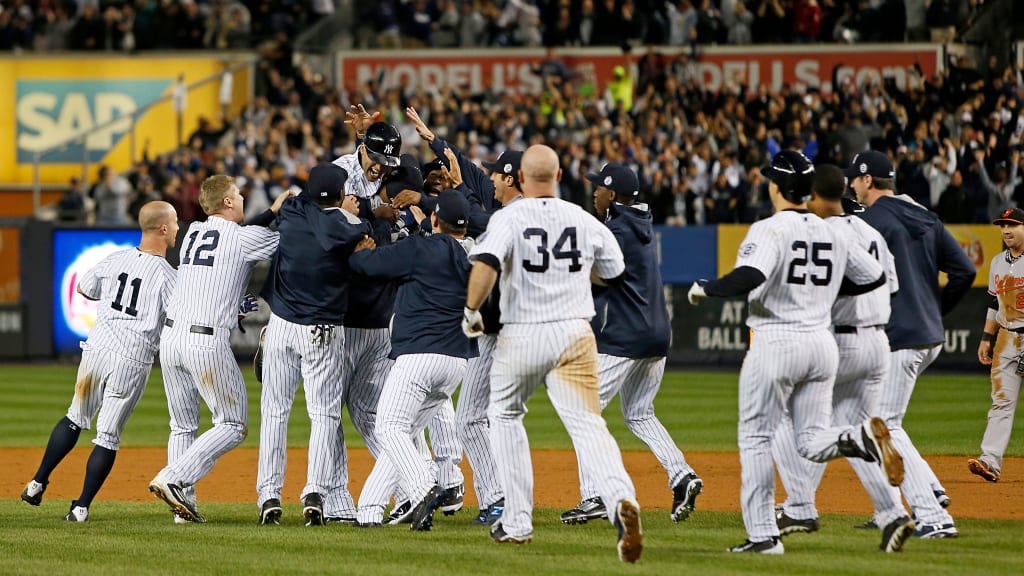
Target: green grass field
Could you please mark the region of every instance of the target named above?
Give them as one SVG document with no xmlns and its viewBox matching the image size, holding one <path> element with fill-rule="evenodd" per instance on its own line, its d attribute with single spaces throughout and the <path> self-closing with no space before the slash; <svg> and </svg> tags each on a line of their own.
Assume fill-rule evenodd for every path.
<svg viewBox="0 0 1024 576">
<path fill-rule="evenodd" d="M 876 551 L 879 533 L 849 528 L 863 517 L 824 516 L 819 534 L 787 537 L 784 557 L 736 557 L 723 551 L 744 538 L 740 514 L 699 511 L 685 523 L 673 525 L 663 513 L 644 513 L 646 548 L 640 564 L 622 567 L 614 557 L 614 530 L 604 521 L 568 529 L 557 522 L 558 510 L 537 510 L 534 541 L 529 547 L 506 547 L 491 544 L 483 529 L 467 525 L 464 512 L 453 519 L 437 517 L 433 532 L 417 535 L 402 529 L 362 530 L 335 525 L 319 530 L 301 528 L 298 509 L 286 511 L 285 526 L 262 528 L 253 524 L 251 504 L 204 503 L 204 512 L 218 521 L 204 526 L 173 526 L 168 520 L 165 508 L 148 503 L 103 502 L 106 513 L 80 526 L 59 521 L 67 502 L 45 501 L 41 510 L 26 506 L 13 493 L 0 500 L 0 574 L 213 574 L 394 573 L 405 570 L 414 574 L 569 574 L 626 572 L 640 574 L 957 574 L 977 570 L 990 574 L 1018 574 L 1024 521 L 958 519 L 962 537 L 953 541 L 911 541 L 903 554 L 883 556 Z M 984 428 L 990 393 L 986 373 L 963 375 L 928 375 L 919 382 L 906 423 L 922 454 L 975 455 Z M 694 372 L 668 373 L 656 407 L 662 420 L 684 451 L 736 451 L 736 371 Z M 71 398 L 75 366 L 0 366 L 0 447 L 41 447 Z M 159 370 L 154 370 L 148 389 L 125 433 L 124 446 L 164 447 L 168 418 Z M 567 437 L 542 391 L 532 400 L 527 422 L 532 448 L 571 448 Z M 606 413 L 613 432 L 624 450 L 640 450 L 644 448 L 625 428 L 616 408 Z M 305 446 L 309 433 L 301 397 L 290 426 L 290 446 Z M 251 428 L 259 427 L 259 386 L 248 372 Z M 1024 456 L 1024 425 L 1019 420 L 1007 455 Z M 362 445 L 352 428 L 347 436 L 351 446 Z M 244 445 L 256 447 L 257 434 L 251 434 Z"/>
</svg>

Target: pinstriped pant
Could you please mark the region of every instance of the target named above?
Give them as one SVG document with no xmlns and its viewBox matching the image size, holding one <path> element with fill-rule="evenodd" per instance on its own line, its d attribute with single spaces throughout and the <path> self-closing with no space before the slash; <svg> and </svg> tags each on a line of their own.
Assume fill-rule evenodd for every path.
<svg viewBox="0 0 1024 576">
<path fill-rule="evenodd" d="M 631 432 L 646 444 L 667 472 L 669 488 L 673 488 L 687 474 L 693 471 L 656 415 L 654 409 L 654 400 L 658 392 L 664 373 L 666 357 L 636 359 L 599 354 L 598 359 L 600 404 L 602 410 L 607 407 L 616 394 L 620 395 L 621 409 L 626 423 Z M 580 466 L 580 483 L 581 499 L 587 499 L 598 496 L 597 488 Z"/>
<path fill-rule="evenodd" d="M 862 327 L 856 334 L 834 334 L 839 350 L 839 364 L 833 392 L 833 424 L 839 426 L 856 425 L 877 414 L 880 392 L 889 370 L 889 344 L 884 329 Z M 800 456 L 795 443 L 792 420 L 788 413 L 776 431 L 772 445 L 772 450 L 779 475 L 786 490 L 785 513 L 793 519 L 815 519 L 819 516 L 815 504 L 815 494 L 825 470 L 825 464 L 811 461 Z M 898 518 L 907 515 L 898 495 L 894 493 L 879 465 L 856 458 L 847 458 L 872 500 L 875 511 L 874 518 L 878 526 L 884 527 Z"/>
<path fill-rule="evenodd" d="M 491 374 L 491 404 L 488 415 L 491 423 L 491 439 L 501 483 L 505 490 L 506 506 L 500 523 L 510 536 L 523 537 L 532 533 L 533 471 L 528 439 L 523 422 L 527 402 L 541 382 L 546 385 L 549 397 L 580 455 L 580 466 L 593 478 L 599 493 L 610 509 L 609 520 L 615 522 L 614 508 L 620 500 L 635 500 L 635 488 L 624 467 L 620 451 L 600 413 L 597 374 L 596 342 L 589 323 L 582 319 L 538 324 L 505 324 L 498 337 Z"/>
<path fill-rule="evenodd" d="M 119 448 L 119 441 L 125 425 L 136 407 L 145 389 L 152 364 L 144 364 L 122 356 L 113 350 L 95 347 L 84 341 L 81 345 L 83 352 L 76 379 L 75 393 L 67 414 L 67 418 L 83 429 L 90 429 L 92 417 L 96 416 L 96 437 L 92 443 L 116 452 Z"/>
<path fill-rule="evenodd" d="M 880 416 L 886 421 L 895 447 L 903 457 L 905 469 L 904 481 L 900 487 L 907 502 L 914 513 L 919 524 L 946 524 L 954 522 L 952 516 L 939 505 L 932 490 L 943 489 L 935 474 L 913 444 L 902 424 L 917 378 L 939 355 L 942 344 L 927 347 L 895 350 L 891 353 L 891 365 L 889 377 L 883 386 L 879 406 Z"/>
<path fill-rule="evenodd" d="M 456 421 L 459 438 L 472 468 L 474 489 L 481 509 L 488 507 L 504 497 L 498 477 L 498 473 L 490 440 L 487 412 L 490 398 L 490 373 L 493 361 L 493 353 L 497 339 L 497 335 L 485 334 L 478 339 L 479 356 L 468 361 L 467 370 L 459 394 L 459 399 L 456 409 Z"/>
<path fill-rule="evenodd" d="M 381 394 L 376 424 L 377 433 L 384 449 L 384 457 L 378 459 L 360 494 L 359 522 L 380 522 L 383 515 L 382 502 L 386 502 L 399 484 L 414 505 L 422 500 L 436 481 L 436 472 L 431 469 L 431 460 L 416 445 L 416 437 L 422 437 L 422 431 L 444 402 L 448 400 L 464 376 L 466 359 L 437 354 L 405 354 L 397 359 L 388 376 Z"/>
<path fill-rule="evenodd" d="M 338 440 L 336 436 L 340 426 L 343 396 L 345 331 L 341 325 L 334 326 L 331 334 L 320 341 L 313 341 L 315 326 L 292 323 L 272 313 L 268 325 L 264 347 L 264 375 L 261 398 L 261 420 L 257 485 L 258 507 L 271 498 L 280 499 L 285 477 L 288 421 L 300 378 L 302 381 L 311 425 L 308 452 L 307 482 L 301 493 L 300 499 L 311 493 L 326 495 L 341 488 L 334 461 Z"/>
<path fill-rule="evenodd" d="M 220 457 L 241 443 L 247 435 L 247 393 L 245 384 L 229 343 L 229 329 L 215 329 L 215 335 L 191 333 L 188 325 L 180 322 L 162 330 L 160 352 L 164 383 L 171 420 L 171 431 L 168 446 L 168 465 L 160 472 L 170 481 L 187 487 L 195 484 L 207 475 Z M 212 415 L 213 427 L 197 438 L 200 410 L 200 398 L 206 403 Z"/>
<path fill-rule="evenodd" d="M 771 449 L 772 439 L 787 410 L 793 419 L 797 449 L 802 457 L 821 462 L 839 457 L 838 442 L 841 435 L 853 433 L 854 427 L 830 427 L 832 420 L 832 391 L 839 360 L 838 348 L 831 332 L 824 330 L 815 332 L 760 331 L 753 336 L 751 346 L 744 359 L 739 378 L 739 414 L 738 437 L 740 453 L 742 490 L 741 503 L 744 523 L 751 541 L 763 541 L 779 535 L 773 508 L 775 481 Z"/>
</svg>

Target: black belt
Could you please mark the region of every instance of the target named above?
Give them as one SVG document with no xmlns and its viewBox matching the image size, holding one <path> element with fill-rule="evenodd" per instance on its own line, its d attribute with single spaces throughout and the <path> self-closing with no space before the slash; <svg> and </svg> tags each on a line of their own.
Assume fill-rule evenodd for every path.
<svg viewBox="0 0 1024 576">
<path fill-rule="evenodd" d="M 211 327 L 199 325 L 191 325 L 189 331 L 193 333 L 208 335 L 213 335 L 215 330 Z M 166 318 L 163 324 L 167 327 L 174 327 L 174 322 L 171 318 Z"/>
<path fill-rule="evenodd" d="M 1007 330 L 1007 331 L 1015 333 L 1024 333 L 1024 327 L 1018 327 L 1020 328 L 1008 329 Z"/>
<path fill-rule="evenodd" d="M 856 334 L 858 331 L 858 326 L 838 325 L 834 327 L 834 333 L 839 334 Z M 871 329 L 880 329 L 885 327 L 882 325 L 872 325 L 874 326 L 859 327 L 864 330 Z"/>
</svg>

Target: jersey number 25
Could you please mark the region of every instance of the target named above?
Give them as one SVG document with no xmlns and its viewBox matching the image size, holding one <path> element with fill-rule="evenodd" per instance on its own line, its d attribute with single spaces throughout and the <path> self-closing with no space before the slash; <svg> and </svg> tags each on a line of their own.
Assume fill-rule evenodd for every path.
<svg viewBox="0 0 1024 576">
<path fill-rule="evenodd" d="M 821 243 L 817 242 L 811 243 L 809 250 L 808 243 L 801 240 L 793 241 L 791 248 L 794 255 L 789 267 L 786 282 L 790 284 L 805 285 L 808 277 L 815 286 L 825 286 L 830 283 L 832 275 L 833 265 L 829 255 L 833 248 L 832 244 L 827 242 Z M 813 267 L 808 267 L 809 260 Z"/>
</svg>

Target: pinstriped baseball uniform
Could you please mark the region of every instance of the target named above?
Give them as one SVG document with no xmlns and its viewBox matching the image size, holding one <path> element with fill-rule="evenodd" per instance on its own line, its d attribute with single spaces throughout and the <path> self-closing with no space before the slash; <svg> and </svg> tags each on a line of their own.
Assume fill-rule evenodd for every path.
<svg viewBox="0 0 1024 576">
<path fill-rule="evenodd" d="M 348 173 L 348 179 L 345 184 L 345 194 L 357 196 L 362 199 L 368 199 L 378 194 L 381 184 L 380 180 L 372 182 L 368 180 L 359 160 L 359 149 L 357 148 L 355 152 L 340 156 L 331 163 L 345 169 Z"/>
<path fill-rule="evenodd" d="M 446 489 L 464 484 L 464 477 L 459 466 L 462 460 L 463 449 L 456 430 L 456 418 L 454 406 L 449 393 L 449 398 L 445 400 L 427 425 L 430 443 L 433 449 L 433 463 L 436 467 L 436 481 L 441 488 Z"/>
<path fill-rule="evenodd" d="M 177 284 L 167 310 L 167 325 L 163 330 L 160 351 L 165 387 L 171 419 L 171 431 L 168 446 L 168 465 L 160 473 L 166 480 L 186 487 L 193 486 L 209 472 L 219 457 L 242 442 L 248 432 L 246 387 L 229 342 L 230 331 L 237 324 L 237 311 L 252 269 L 256 262 L 270 260 L 278 244 L 279 234 L 259 226 L 244 226 L 215 215 L 202 222 L 192 222 L 184 238 Z M 198 437 L 200 398 L 206 403 L 212 415 L 213 427 Z"/>
<path fill-rule="evenodd" d="M 987 416 L 987 425 L 981 444 L 981 454 L 978 460 L 988 465 L 998 476 L 1001 472 L 1003 457 L 1011 436 L 1015 410 L 1020 391 L 1022 378 L 1018 371 L 1018 361 L 1024 349 L 1024 274 L 1021 270 L 1024 264 L 1012 256 L 1008 249 L 992 258 L 987 292 L 997 299 L 998 307 L 995 319 L 1000 328 L 993 346 L 991 373 L 992 387 L 992 405 Z"/>
<path fill-rule="evenodd" d="M 370 226 L 351 213 L 336 207 L 321 207 L 312 198 L 310 192 L 340 188 L 341 171 L 330 165 L 314 167 L 309 180 L 310 191 L 283 204 L 276 218 L 281 239 L 262 292 L 272 311 L 264 345 L 264 375 L 261 402 L 260 464 L 257 482 L 258 506 L 272 498 L 280 499 L 286 465 L 287 424 L 298 383 L 302 379 L 311 424 L 307 479 L 301 498 L 313 493 L 323 496 L 346 489 L 347 474 L 339 478 L 335 465 L 343 399 L 345 333 L 342 324 L 348 297 L 349 270 L 347 260 L 355 244 L 371 231 Z M 347 510 L 338 511 L 354 517 L 354 505 Z"/>
<path fill-rule="evenodd" d="M 485 334 L 477 338 L 480 355 L 469 360 L 464 378 L 460 389 L 458 403 L 456 407 L 456 418 L 460 440 L 473 471 L 473 485 L 480 509 L 485 509 L 505 497 L 498 478 L 498 473 L 491 446 L 487 413 L 490 397 L 490 373 L 493 361 L 493 353 L 497 340 L 497 334 Z"/>
<path fill-rule="evenodd" d="M 616 506 L 621 500 L 635 500 L 635 489 L 622 463 L 621 454 L 600 413 L 597 376 L 597 348 L 589 320 L 595 315 L 590 289 L 591 269 L 601 278 L 617 278 L 624 270 L 623 255 L 613 235 L 603 224 L 577 206 L 555 198 L 523 198 L 495 213 L 471 255 L 473 259 L 485 257 L 500 262 L 500 307 L 503 326 L 497 340 L 491 374 L 491 405 L 489 411 L 492 444 L 506 503 L 501 523 L 506 534 L 520 539 L 532 534 L 533 472 L 527 436 L 523 423 L 527 402 L 540 383 L 545 382 L 552 403 L 566 427 L 580 455 L 580 464 L 593 478 L 605 503 Z"/>
<path fill-rule="evenodd" d="M 738 433 L 742 474 L 742 515 L 751 542 L 761 542 L 780 536 L 773 509 L 775 480 L 770 446 L 776 429 L 787 409 L 794 423 L 796 446 L 801 456 L 818 462 L 840 457 L 840 438 L 852 436 L 855 427 L 831 427 L 831 393 L 839 361 L 837 345 L 830 331 L 832 308 L 844 277 L 861 286 L 877 281 L 883 271 L 881 265 L 861 247 L 850 245 L 819 217 L 803 211 L 785 210 L 752 225 L 739 249 L 736 267 L 751 267 L 763 273 L 765 281 L 750 292 L 747 324 L 752 330 L 751 346 L 743 361 L 739 381 L 739 418 Z"/>
<path fill-rule="evenodd" d="M 355 253 L 350 260 L 353 269 L 368 276 L 397 279 L 402 282 L 396 297 L 390 356 L 395 361 L 385 381 L 378 404 L 375 428 L 385 456 L 378 459 L 359 496 L 359 523 L 382 522 L 383 505 L 398 486 L 413 504 L 421 502 L 437 481 L 437 471 L 431 468 L 428 458 L 416 445 L 424 427 L 450 398 L 464 375 L 467 357 L 477 355 L 476 344 L 465 337 L 461 329 L 461 307 L 464 301 L 470 266 L 465 249 L 459 241 L 445 233 L 426 237 L 412 236 L 395 245 Z"/>
<path fill-rule="evenodd" d="M 112 450 L 118 450 L 121 433 L 145 389 L 162 328 L 165 308 L 175 284 L 175 271 L 163 257 L 144 253 L 134 248 L 110 254 L 78 280 L 78 289 L 88 298 L 97 300 L 97 322 L 90 331 L 87 341 L 80 344 L 83 352 L 76 382 L 75 394 L 66 416 L 82 429 L 90 429 L 92 418 L 98 413 L 96 424 L 97 435 L 94 444 Z"/>
<path fill-rule="evenodd" d="M 615 202 L 609 204 L 606 224 L 613 233 L 624 255 L 625 271 L 620 281 L 607 288 L 602 310 L 598 314 L 599 322 L 594 322 L 599 352 L 598 357 L 600 406 L 602 411 L 616 395 L 620 395 L 621 409 L 628 428 L 649 447 L 668 474 L 668 486 L 673 489 L 689 474 L 694 472 L 654 412 L 654 401 L 661 384 L 671 337 L 671 327 L 665 302 L 651 215 L 646 204 L 625 205 Z M 596 488 L 588 475 L 580 467 L 580 490 L 583 501 L 598 496 Z"/>
<path fill-rule="evenodd" d="M 856 425 L 877 413 L 879 392 L 888 372 L 888 340 L 883 329 L 889 319 L 891 294 L 898 291 L 899 286 L 894 260 L 881 235 L 859 218 L 847 216 L 833 216 L 825 220 L 847 245 L 859 245 L 876 257 L 886 272 L 887 284 L 865 294 L 854 296 L 839 296 L 832 309 L 832 318 L 839 355 L 837 374 L 832 394 L 832 426 Z M 825 464 L 811 461 L 801 457 L 796 448 L 792 418 L 787 414 L 776 430 L 772 445 L 772 451 L 779 474 L 787 493 L 784 509 L 787 516 L 797 520 L 816 519 L 815 494 L 825 469 Z M 908 514 L 880 468 L 859 458 L 847 458 L 874 503 L 876 525 L 883 527 Z"/>
</svg>

